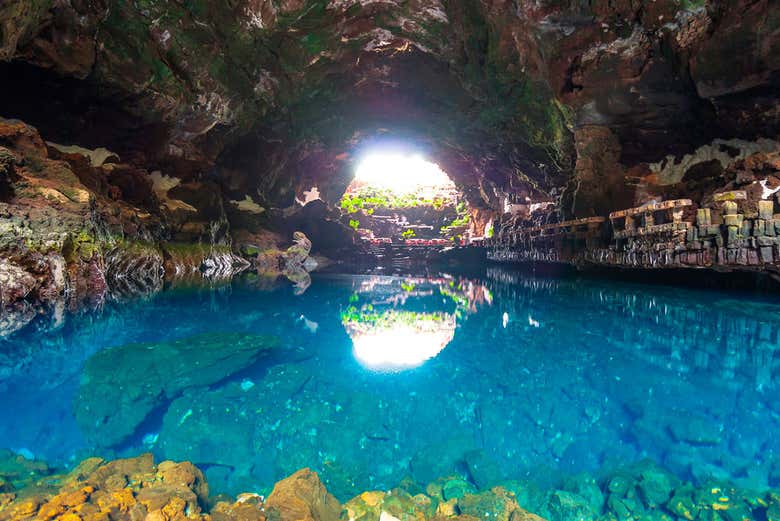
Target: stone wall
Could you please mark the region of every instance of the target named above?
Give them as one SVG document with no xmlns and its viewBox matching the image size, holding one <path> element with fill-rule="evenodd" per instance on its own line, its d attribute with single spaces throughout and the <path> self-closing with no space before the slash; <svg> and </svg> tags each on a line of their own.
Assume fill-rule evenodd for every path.
<svg viewBox="0 0 780 521">
<path fill-rule="evenodd" d="M 611 213 L 608 218 L 594 217 L 537 226 L 529 226 L 508 218 L 498 224 L 496 236 L 488 241 L 488 259 L 501 262 L 546 262 L 571 264 L 580 267 L 597 265 L 627 268 L 706 268 L 722 270 L 751 270 L 780 273 L 780 214 L 776 213 L 775 198 L 752 200 L 744 189 L 713 194 L 711 207 L 698 207 L 689 199 L 678 199 L 652 203 Z"/>
</svg>

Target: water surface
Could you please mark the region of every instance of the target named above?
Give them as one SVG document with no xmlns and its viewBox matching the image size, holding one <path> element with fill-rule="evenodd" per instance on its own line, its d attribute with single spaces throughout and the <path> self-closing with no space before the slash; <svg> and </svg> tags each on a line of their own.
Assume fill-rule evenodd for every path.
<svg viewBox="0 0 780 521">
<path fill-rule="evenodd" d="M 164 292 L 148 299 L 115 304 L 55 321 L 42 319 L 0 341 L 0 446 L 66 466 L 90 454 L 116 458 L 150 451 L 160 458 L 192 461 L 204 469 L 213 492 L 266 491 L 275 481 L 306 465 L 318 471 L 329 490 L 343 500 L 365 489 L 393 487 L 407 476 L 422 484 L 444 475 L 461 474 L 481 488 L 509 479 L 530 480 L 545 488 L 581 471 L 597 475 L 648 458 L 684 479 L 702 482 L 713 476 L 755 489 L 780 484 L 775 458 L 780 446 L 777 358 L 780 300 L 723 292 L 686 290 L 599 280 L 538 278 L 494 268 L 477 277 L 440 273 L 423 277 L 320 275 L 302 296 L 283 286 L 267 291 L 251 281 L 235 281 L 231 286 Z"/>
</svg>

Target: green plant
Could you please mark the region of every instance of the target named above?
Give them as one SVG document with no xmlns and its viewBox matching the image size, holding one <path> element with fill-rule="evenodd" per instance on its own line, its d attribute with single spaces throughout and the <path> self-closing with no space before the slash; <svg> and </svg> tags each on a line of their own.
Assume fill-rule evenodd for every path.
<svg viewBox="0 0 780 521">
<path fill-rule="evenodd" d="M 416 237 L 416 235 L 415 231 L 411 229 L 408 229 L 403 232 L 402 233 L 402 237 L 406 239 Z"/>
<path fill-rule="evenodd" d="M 363 187 L 358 190 L 344 195 L 338 204 L 344 213 L 351 214 L 362 210 L 365 214 L 370 215 L 377 209 L 405 209 L 426 206 L 430 206 L 437 210 L 445 208 L 448 204 L 446 199 L 441 197 L 425 198 L 412 193 L 398 194 L 388 189 L 380 189 L 369 187 Z"/>
<path fill-rule="evenodd" d="M 360 221 L 359 220 L 351 219 L 349 221 L 349 226 L 355 230 L 356 231 L 358 230 L 360 225 Z"/>
<path fill-rule="evenodd" d="M 458 229 L 468 225 L 470 221 L 470 217 L 468 212 L 468 208 L 465 202 L 461 201 L 455 206 L 456 214 L 456 218 L 449 224 L 440 228 L 440 234 L 445 236 L 452 233 Z"/>
</svg>

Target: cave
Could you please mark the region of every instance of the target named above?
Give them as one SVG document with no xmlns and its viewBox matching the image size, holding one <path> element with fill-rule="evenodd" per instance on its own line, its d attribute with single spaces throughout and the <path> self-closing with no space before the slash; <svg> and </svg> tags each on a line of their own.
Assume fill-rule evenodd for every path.
<svg viewBox="0 0 780 521">
<path fill-rule="evenodd" d="M 780 279 L 780 3 L 772 0 L 142 0 L 4 0 L 0 10 L 0 520 L 309 521 L 772 521 L 780 513 Z"/>
</svg>

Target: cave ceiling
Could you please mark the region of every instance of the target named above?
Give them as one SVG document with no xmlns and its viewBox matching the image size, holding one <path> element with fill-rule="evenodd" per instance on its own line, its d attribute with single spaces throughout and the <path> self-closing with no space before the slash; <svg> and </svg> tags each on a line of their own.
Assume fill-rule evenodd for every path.
<svg viewBox="0 0 780 521">
<path fill-rule="evenodd" d="M 373 144 L 408 142 L 440 164 L 474 200 L 490 205 L 498 192 L 509 192 L 542 200 L 554 198 L 577 186 L 589 153 L 599 154 L 605 146 L 624 168 L 693 150 L 715 138 L 774 136 L 780 127 L 777 93 L 780 79 L 780 5 L 771 1 L 625 0 L 618 1 L 538 0 L 180 0 L 54 0 L 4 3 L 0 8 L 0 53 L 6 93 L 0 107 L 6 116 L 23 117 L 53 136 L 91 146 L 108 145 L 125 156 L 187 176 L 214 177 L 234 200 L 248 194 L 263 204 L 288 205 L 296 195 L 316 185 L 328 200 L 337 199 L 348 183 L 360 152 Z"/>
</svg>

